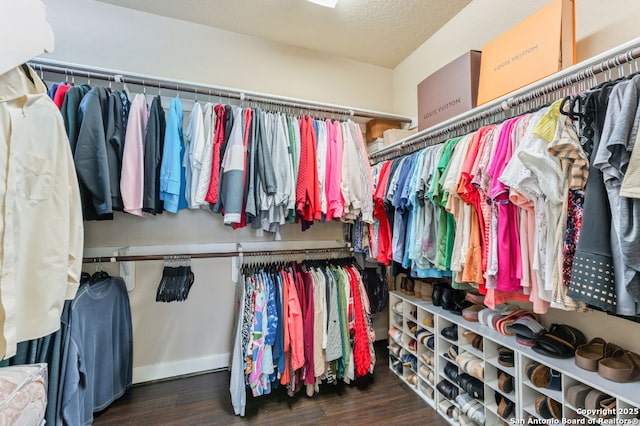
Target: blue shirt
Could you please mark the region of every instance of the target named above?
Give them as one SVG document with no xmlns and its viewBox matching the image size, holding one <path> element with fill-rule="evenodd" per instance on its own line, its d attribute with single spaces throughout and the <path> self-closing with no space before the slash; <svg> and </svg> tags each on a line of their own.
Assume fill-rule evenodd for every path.
<svg viewBox="0 0 640 426">
<path fill-rule="evenodd" d="M 164 201 L 164 209 L 172 213 L 176 213 L 181 209 L 187 208 L 187 203 L 185 195 L 186 185 L 185 169 L 182 161 L 185 150 L 183 136 L 183 110 L 180 99 L 176 97 L 171 102 L 167 117 L 160 177 L 160 200 Z"/>
</svg>

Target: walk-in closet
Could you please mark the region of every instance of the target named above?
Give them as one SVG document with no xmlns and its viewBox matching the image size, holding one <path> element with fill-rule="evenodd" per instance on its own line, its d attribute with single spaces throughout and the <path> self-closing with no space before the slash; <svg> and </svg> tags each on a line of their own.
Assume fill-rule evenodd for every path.
<svg viewBox="0 0 640 426">
<path fill-rule="evenodd" d="M 301 0 L 251 1 L 8 0 L 0 2 L 0 351 L 0 424 L 25 426 L 68 425 L 369 424 L 483 426 L 522 424 L 640 424 L 640 237 L 635 219 L 640 220 L 640 133 L 640 8 L 632 0 L 430 1 Z"/>
</svg>

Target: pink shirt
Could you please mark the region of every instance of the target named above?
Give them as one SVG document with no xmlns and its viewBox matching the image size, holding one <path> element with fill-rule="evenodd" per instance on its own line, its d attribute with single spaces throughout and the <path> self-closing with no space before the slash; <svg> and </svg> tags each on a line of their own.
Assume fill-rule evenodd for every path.
<svg viewBox="0 0 640 426">
<path fill-rule="evenodd" d="M 498 268 L 496 276 L 496 289 L 503 291 L 516 291 L 521 289 L 520 281 L 522 274 L 518 221 L 518 211 L 516 206 L 510 201 L 507 186 L 498 180 L 513 154 L 513 140 L 515 136 L 516 125 L 522 117 L 517 117 L 504 122 L 496 148 L 496 154 L 489 168 L 488 173 L 491 177 L 490 196 L 493 201 L 493 207 L 497 212 L 497 260 Z"/>
<path fill-rule="evenodd" d="M 343 148 L 342 129 L 340 123 L 327 120 L 327 150 L 326 173 L 326 181 L 325 185 L 326 193 L 326 197 L 328 205 L 326 219 L 329 220 L 336 218 L 341 218 L 344 214 L 344 200 L 341 189 L 342 177 L 342 160 Z"/>
<path fill-rule="evenodd" d="M 124 206 L 124 211 L 134 215 L 143 216 L 147 216 L 142 211 L 144 183 L 144 142 L 146 131 L 148 116 L 145 94 L 137 94 L 134 99 L 131 105 L 127 126 L 123 154 L 120 188 Z"/>
</svg>

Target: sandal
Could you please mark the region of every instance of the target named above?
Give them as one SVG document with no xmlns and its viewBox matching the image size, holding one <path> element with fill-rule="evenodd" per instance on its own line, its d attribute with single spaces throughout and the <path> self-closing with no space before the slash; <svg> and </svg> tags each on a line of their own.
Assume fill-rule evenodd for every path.
<svg viewBox="0 0 640 426">
<path fill-rule="evenodd" d="M 619 349 L 614 352 L 612 356 L 600 360 L 598 364 L 598 374 L 606 379 L 621 383 L 633 382 L 640 380 L 640 355 L 630 351 Z"/>
<path fill-rule="evenodd" d="M 555 418 L 559 420 L 562 419 L 562 405 L 556 401 L 551 398 L 544 395 L 539 395 L 535 402 L 535 407 L 536 413 L 545 419 Z"/>
<path fill-rule="evenodd" d="M 478 316 L 480 311 L 484 309 L 483 305 L 474 304 L 468 307 L 467 307 L 462 310 L 462 318 L 470 322 L 479 322 L 479 318 Z"/>
<path fill-rule="evenodd" d="M 596 411 L 600 411 L 601 405 L 602 402 L 611 398 L 610 396 L 596 389 L 591 389 L 586 396 L 585 401 L 585 409 L 595 413 Z"/>
<path fill-rule="evenodd" d="M 577 347 L 583 345 L 586 341 L 584 334 L 580 331 L 568 325 L 557 324 L 553 324 L 548 332 L 537 338 L 532 350 L 544 355 L 556 358 L 570 358 L 574 356 Z"/>
<path fill-rule="evenodd" d="M 512 401 L 506 398 L 499 394 L 496 394 L 496 398 L 499 398 L 500 400 L 498 404 L 497 414 L 504 419 L 509 419 L 509 418 L 513 412 L 515 405 Z"/>
<path fill-rule="evenodd" d="M 514 378 L 510 375 L 502 371 L 500 371 L 498 375 L 498 388 L 503 392 L 507 394 L 511 393 L 514 388 Z"/>
<path fill-rule="evenodd" d="M 527 373 L 528 377 L 533 385 L 540 388 L 546 388 L 549 384 L 551 380 L 550 368 L 542 364 L 540 364 L 531 369 L 527 368 Z"/>
<path fill-rule="evenodd" d="M 463 332 L 463 337 L 465 338 L 468 343 L 468 344 L 472 344 L 475 339 L 478 335 L 472 331 L 466 330 Z"/>
<path fill-rule="evenodd" d="M 483 336 L 479 335 L 477 335 L 473 341 L 471 346 L 480 351 L 483 351 Z"/>
<path fill-rule="evenodd" d="M 587 343 L 577 348 L 575 355 L 575 364 L 579 367 L 589 371 L 597 371 L 598 367 L 598 361 L 605 357 L 607 342 L 598 336 Z"/>
<path fill-rule="evenodd" d="M 514 353 L 512 350 L 502 347 L 501 346 L 498 350 L 498 360 L 499 364 L 505 367 L 513 367 L 514 365 Z"/>
<path fill-rule="evenodd" d="M 511 324 L 506 327 L 511 332 L 526 339 L 534 339 L 538 338 L 541 334 L 545 332 L 546 330 L 536 319 L 529 316 L 525 316 L 520 318 Z"/>
<path fill-rule="evenodd" d="M 593 389 L 588 386 L 584 384 L 577 384 L 568 388 L 567 393 L 567 400 L 574 408 L 583 409 L 585 408 L 586 395 Z"/>
</svg>

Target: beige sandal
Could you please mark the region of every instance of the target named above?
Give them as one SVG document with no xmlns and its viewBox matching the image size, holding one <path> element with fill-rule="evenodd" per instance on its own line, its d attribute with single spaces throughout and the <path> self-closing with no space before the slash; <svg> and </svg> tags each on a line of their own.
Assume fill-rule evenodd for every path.
<svg viewBox="0 0 640 426">
<path fill-rule="evenodd" d="M 598 374 L 603 377 L 609 380 L 621 383 L 633 382 L 640 380 L 640 355 L 630 351 L 619 349 L 612 354 L 612 356 L 600 360 L 598 364 Z"/>
</svg>

